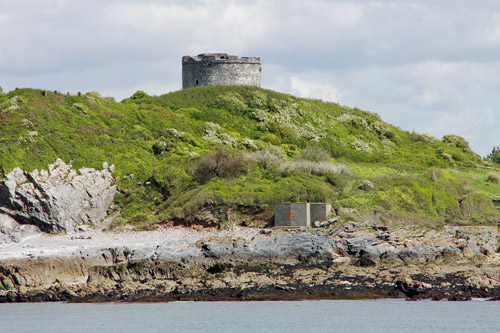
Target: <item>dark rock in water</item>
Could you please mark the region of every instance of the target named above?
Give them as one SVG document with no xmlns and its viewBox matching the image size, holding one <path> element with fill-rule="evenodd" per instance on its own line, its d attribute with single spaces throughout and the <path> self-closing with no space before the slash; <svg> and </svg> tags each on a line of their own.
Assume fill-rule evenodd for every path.
<svg viewBox="0 0 500 333">
<path fill-rule="evenodd" d="M 7 175 L 7 179 L 0 182 L 0 232 L 11 235 L 13 239 L 21 237 L 24 230 L 19 230 L 18 225 L 33 225 L 39 230 L 45 232 L 74 232 L 77 225 L 85 224 L 95 224 L 99 222 L 106 216 L 106 212 L 113 199 L 117 187 L 109 169 L 106 164 L 102 170 L 83 168 L 78 172 L 59 158 L 55 163 L 50 165 L 48 170 L 34 171 L 30 173 L 17 168 Z"/>
</svg>

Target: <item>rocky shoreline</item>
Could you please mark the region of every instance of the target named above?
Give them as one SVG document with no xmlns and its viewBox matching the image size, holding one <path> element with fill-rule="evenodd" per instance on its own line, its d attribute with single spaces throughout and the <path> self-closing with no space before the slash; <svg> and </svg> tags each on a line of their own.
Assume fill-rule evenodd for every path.
<svg viewBox="0 0 500 333">
<path fill-rule="evenodd" d="M 500 293 L 500 286 L 492 281 L 489 276 L 498 276 L 499 265 L 485 265 L 478 267 L 474 265 L 456 266 L 433 264 L 422 265 L 414 264 L 401 266 L 392 264 L 382 264 L 376 267 L 364 268 L 346 265 L 327 265 L 323 262 L 293 264 L 281 262 L 272 262 L 252 261 L 248 262 L 218 261 L 208 263 L 188 263 L 164 261 L 160 262 L 134 262 L 124 265 L 89 268 L 87 280 L 77 284 L 67 284 L 56 282 L 47 287 L 42 286 L 30 287 L 21 280 L 26 277 L 18 266 L 1 266 L 2 276 L 16 275 L 22 277 L 14 282 L 20 284 L 0 293 L 0 302 L 29 302 L 52 301 L 95 302 L 124 301 L 128 302 L 179 301 L 221 301 L 338 299 L 406 298 L 412 300 L 426 299 L 439 300 L 469 300 L 473 298 L 486 298 L 498 300 Z M 85 266 L 72 266 L 66 262 L 58 264 L 74 271 L 85 270 Z M 53 263 L 47 262 L 47 267 L 54 267 Z"/>
<path fill-rule="evenodd" d="M 497 251 L 498 233 L 496 228 L 482 227 L 445 228 L 441 231 L 404 230 L 364 223 L 349 223 L 339 226 L 331 225 L 325 228 L 304 230 L 274 230 L 237 227 L 228 231 L 197 231 L 182 227 L 165 228 L 154 231 L 111 233 L 88 231 L 71 235 L 37 235 L 19 242 L 0 245 L 0 302 L 28 302 L 51 301 L 91 302 L 123 301 L 138 302 L 192 300 L 203 301 L 397 298 L 445 300 L 468 300 L 472 298 L 500 299 L 500 257 Z"/>
<path fill-rule="evenodd" d="M 439 231 L 393 226 L 374 216 L 372 223 L 341 222 L 336 218 L 320 223 L 313 229 L 265 229 L 235 226 L 226 231 L 209 228 L 196 229 L 179 226 L 157 225 L 157 230 L 138 232 L 131 231 L 103 232 L 108 222 L 102 222 L 117 190 L 116 181 L 112 176 L 113 166 L 104 165 L 102 170 L 81 168 L 78 172 L 60 159 L 46 170 L 29 172 L 16 168 L 0 182 L 0 302 L 70 301 L 75 302 L 119 301 L 230 300 L 278 300 L 388 298 L 468 300 L 474 297 L 500 299 L 500 236 L 497 227 L 445 227 Z"/>
</svg>

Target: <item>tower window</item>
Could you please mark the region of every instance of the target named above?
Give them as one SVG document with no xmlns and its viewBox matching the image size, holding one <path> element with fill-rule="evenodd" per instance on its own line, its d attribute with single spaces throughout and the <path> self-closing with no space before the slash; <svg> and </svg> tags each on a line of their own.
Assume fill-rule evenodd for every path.
<svg viewBox="0 0 500 333">
<path fill-rule="evenodd" d="M 196 80 L 196 85 L 199 85 L 199 80 Z"/>
</svg>

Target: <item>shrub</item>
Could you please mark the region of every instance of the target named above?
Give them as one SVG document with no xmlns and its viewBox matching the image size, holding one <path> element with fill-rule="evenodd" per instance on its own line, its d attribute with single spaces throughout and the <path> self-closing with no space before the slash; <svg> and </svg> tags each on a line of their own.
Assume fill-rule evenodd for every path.
<svg viewBox="0 0 500 333">
<path fill-rule="evenodd" d="M 194 164 L 192 171 L 193 177 L 200 183 L 204 183 L 215 177 L 225 178 L 236 177 L 246 172 L 247 170 L 243 157 L 238 153 L 218 148 L 212 153 L 199 158 Z"/>
<path fill-rule="evenodd" d="M 247 148 L 245 149 L 253 150 L 257 150 L 258 148 L 254 141 L 248 138 L 244 138 L 240 143 L 241 146 Z"/>
<path fill-rule="evenodd" d="M 243 98 L 239 93 L 235 92 L 228 92 L 217 97 L 217 105 L 218 107 L 232 111 L 239 111 L 244 110 L 247 106 Z"/>
<path fill-rule="evenodd" d="M 379 136 L 381 138 L 385 137 L 389 139 L 394 139 L 396 135 L 392 132 L 390 127 L 386 124 L 380 121 L 376 121 L 371 124 L 371 126 L 373 129 Z"/>
<path fill-rule="evenodd" d="M 221 128 L 219 124 L 210 122 L 205 123 L 204 134 L 201 139 L 209 140 L 217 143 L 221 143 L 233 147 L 237 144 L 237 140 L 229 134 L 224 132 L 220 132 Z"/>
<path fill-rule="evenodd" d="M 285 163 L 281 165 L 280 169 L 285 172 L 302 172 L 311 174 L 316 175 L 326 175 L 329 173 L 333 173 L 347 175 L 352 175 L 351 170 L 347 167 L 343 165 L 336 165 L 330 162 L 324 161 L 318 162 L 299 160 Z"/>
<path fill-rule="evenodd" d="M 421 142 L 427 144 L 431 143 L 430 142 L 429 138 L 427 136 L 414 131 L 408 137 L 410 141 L 417 142 Z"/>
<path fill-rule="evenodd" d="M 443 177 L 443 174 L 441 170 L 434 168 L 429 168 L 426 173 L 425 176 L 434 182 L 438 181 L 439 179 Z"/>
<path fill-rule="evenodd" d="M 374 187 L 373 183 L 369 180 L 368 179 L 364 179 L 359 182 L 357 186 L 357 189 L 364 191 L 368 191 L 374 188 Z"/>
<path fill-rule="evenodd" d="M 173 146 L 171 142 L 165 140 L 159 139 L 157 140 L 156 140 L 152 147 L 153 151 L 155 155 L 158 155 L 166 151 L 169 151 L 172 147 Z"/>
<path fill-rule="evenodd" d="M 463 138 L 459 136 L 455 135 L 446 135 L 442 137 L 442 142 L 454 147 L 460 148 L 463 152 L 468 153 L 472 153 L 472 151 L 469 146 L 469 143 Z"/>
<path fill-rule="evenodd" d="M 303 160 L 314 161 L 312 162 L 328 161 L 330 157 L 331 157 L 329 152 L 319 147 L 315 146 L 309 146 L 302 150 L 299 155 L 299 159 Z"/>
<path fill-rule="evenodd" d="M 367 129 L 368 125 L 368 124 L 365 119 L 358 116 L 346 113 L 343 113 L 342 115 L 336 118 L 339 122 L 343 123 L 343 124 L 351 126 L 352 128 L 359 129 L 364 130 L 362 129 Z"/>
<path fill-rule="evenodd" d="M 348 180 L 346 176 L 335 173 L 329 172 L 331 173 L 327 173 L 325 178 L 326 182 L 335 187 L 338 188 L 342 189 L 343 188 L 347 185 Z"/>
<path fill-rule="evenodd" d="M 279 156 L 271 152 L 266 150 L 267 151 L 259 151 L 251 153 L 246 155 L 246 159 L 250 162 L 256 163 L 259 166 L 266 170 L 275 167 L 279 167 L 284 161 L 282 156 Z"/>
<path fill-rule="evenodd" d="M 363 141 L 364 140 L 356 139 L 351 145 L 351 146 L 354 150 L 361 151 L 369 153 L 372 153 L 373 151 L 373 150 L 372 146 L 368 143 Z"/>
<path fill-rule="evenodd" d="M 490 172 L 487 177 L 487 181 L 493 183 L 497 184 L 500 183 L 500 175 L 496 173 Z"/>
<path fill-rule="evenodd" d="M 142 99 L 146 97 L 149 97 L 144 91 L 138 90 L 130 97 L 130 100 L 138 100 Z"/>
<path fill-rule="evenodd" d="M 262 107 L 267 107 L 267 95 L 261 91 L 257 90 L 255 90 L 252 94 L 251 99 L 250 106 L 255 108 Z"/>
</svg>

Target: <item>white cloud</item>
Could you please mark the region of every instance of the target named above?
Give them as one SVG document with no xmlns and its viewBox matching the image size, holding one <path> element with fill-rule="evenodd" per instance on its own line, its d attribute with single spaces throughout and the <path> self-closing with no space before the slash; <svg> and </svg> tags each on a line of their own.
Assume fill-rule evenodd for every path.
<svg viewBox="0 0 500 333">
<path fill-rule="evenodd" d="M 358 106 L 381 114 L 384 119 L 405 129 L 423 132 L 439 137 L 451 133 L 463 136 L 471 141 L 471 145 L 476 152 L 485 155 L 498 142 L 486 133 L 497 133 L 500 117 L 494 112 L 500 104 L 500 97 L 496 92 L 500 84 L 500 62 L 446 62 L 433 60 L 414 64 L 395 66 L 365 68 L 357 71 L 344 72 L 344 76 L 349 78 L 340 85 L 340 89 L 347 89 L 353 93 L 346 97 L 345 104 Z"/>
<path fill-rule="evenodd" d="M 318 82 L 306 81 L 296 76 L 292 76 L 290 79 L 290 87 L 292 91 L 296 93 L 299 97 L 310 98 L 315 98 L 333 102 L 340 103 L 342 98 L 342 93 L 332 84 L 322 82 Z"/>
</svg>

